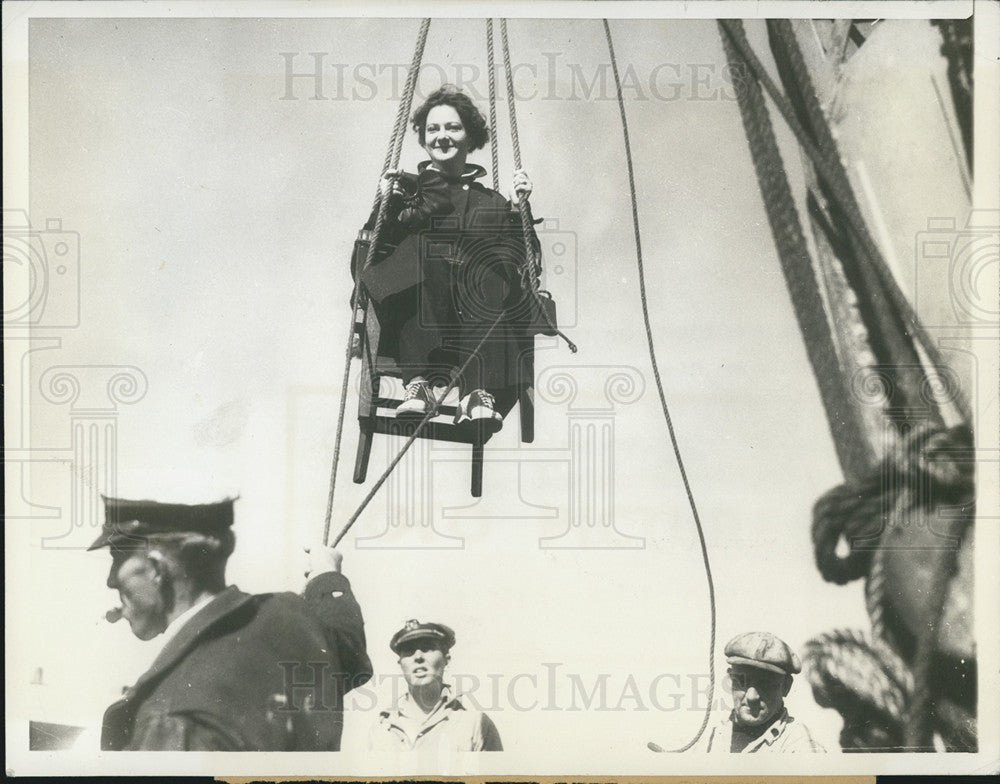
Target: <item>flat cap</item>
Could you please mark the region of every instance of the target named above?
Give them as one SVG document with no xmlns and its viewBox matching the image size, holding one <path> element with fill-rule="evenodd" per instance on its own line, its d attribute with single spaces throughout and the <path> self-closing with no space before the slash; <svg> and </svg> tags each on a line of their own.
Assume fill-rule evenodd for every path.
<svg viewBox="0 0 1000 784">
<path fill-rule="evenodd" d="M 446 651 L 453 647 L 456 641 L 455 634 L 451 628 L 445 625 L 437 623 L 421 623 L 415 619 L 410 619 L 405 623 L 404 627 L 395 633 L 390 642 L 390 647 L 394 653 L 398 654 L 402 645 L 408 642 L 419 639 L 431 639 L 439 642 Z"/>
<path fill-rule="evenodd" d="M 727 643 L 723 651 L 729 664 L 751 666 L 789 675 L 798 674 L 801 670 L 801 663 L 797 654 L 782 640 L 769 632 L 746 632 L 735 637 Z"/>
<path fill-rule="evenodd" d="M 215 503 L 193 504 L 165 503 L 149 500 L 130 500 L 102 496 L 105 506 L 105 522 L 101 533 L 87 550 L 93 550 L 106 546 L 128 543 L 141 544 L 145 537 L 156 534 L 177 533 L 198 533 L 208 535 L 220 535 L 233 525 L 233 505 L 236 498 L 229 498 Z"/>
</svg>

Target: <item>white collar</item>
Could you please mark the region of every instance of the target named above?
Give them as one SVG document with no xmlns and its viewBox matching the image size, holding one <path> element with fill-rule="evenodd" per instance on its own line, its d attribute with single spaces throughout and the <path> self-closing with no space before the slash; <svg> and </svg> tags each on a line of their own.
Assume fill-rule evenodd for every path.
<svg viewBox="0 0 1000 784">
<path fill-rule="evenodd" d="M 486 171 L 483 167 L 476 164 L 466 163 L 464 172 L 458 176 L 458 182 L 469 183 L 486 175 Z M 439 173 L 444 179 L 444 174 L 433 162 L 428 160 L 418 164 L 418 172 L 423 172 L 426 168 Z"/>
<path fill-rule="evenodd" d="M 183 627 L 186 624 L 202 609 L 215 598 L 219 594 L 211 594 L 203 597 L 196 602 L 181 614 L 172 620 L 161 634 L 161 640 L 163 647 L 176 636 Z"/>
</svg>

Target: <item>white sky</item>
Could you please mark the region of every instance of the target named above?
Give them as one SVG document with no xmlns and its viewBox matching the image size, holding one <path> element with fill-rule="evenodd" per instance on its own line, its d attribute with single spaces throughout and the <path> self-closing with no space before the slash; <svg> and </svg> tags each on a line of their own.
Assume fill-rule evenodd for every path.
<svg viewBox="0 0 1000 784">
<path fill-rule="evenodd" d="M 82 550 L 95 534 L 89 524 L 69 531 L 69 409 L 37 394 L 50 366 L 89 366 L 74 373 L 103 392 L 107 365 L 139 368 L 149 387 L 140 401 L 117 408 L 115 459 L 118 494 L 178 500 L 237 492 L 237 546 L 229 577 L 247 591 L 299 589 L 298 548 L 322 530 L 347 321 L 350 246 L 369 209 L 397 105 L 389 70 L 372 77 L 379 65 L 409 63 L 417 20 L 285 19 L 72 19 L 34 20 L 30 29 L 30 216 L 36 230 L 52 217 L 79 236 L 79 327 L 36 331 L 61 343 L 33 355 L 30 442 L 62 461 L 31 467 L 29 502 L 62 510 L 55 519 L 30 522 L 30 585 L 20 586 L 29 618 L 12 678 L 21 685 L 41 666 L 45 685 L 32 687 L 32 718 L 96 724 L 105 705 L 151 661 L 155 648 L 132 640 L 125 623 L 109 628 L 101 616 L 117 599 L 103 586 L 108 558 Z M 489 677 L 499 682 L 501 710 L 493 714 L 513 765 L 545 759 L 562 771 L 584 758 L 631 761 L 651 738 L 666 746 L 683 745 L 702 719 L 691 703 L 691 678 L 707 673 L 708 603 L 696 536 L 657 402 L 641 322 L 621 129 L 612 90 L 586 97 L 573 72 L 593 80 L 607 55 L 599 20 L 512 20 L 511 43 L 522 101 L 517 106 L 523 160 L 535 185 L 534 212 L 552 221 L 544 242 L 575 248 L 575 263 L 548 281 L 579 354 L 539 341 L 538 371 L 567 372 L 579 384 L 578 408 L 605 405 L 604 377 L 619 367 L 645 385 L 637 401 L 613 409 L 614 526 L 639 549 L 564 549 L 539 542 L 564 533 L 569 522 L 568 439 L 575 412 L 538 394 L 535 445 L 519 448 L 515 416 L 487 448 L 483 499 L 471 502 L 465 452 L 422 445 L 434 471 L 423 498 L 438 534 L 386 531 L 392 508 L 413 506 L 414 490 L 382 491 L 345 540 L 345 567 L 365 612 L 370 652 L 379 675 L 398 671 L 387 640 L 407 617 L 448 622 L 458 633 L 452 670 L 481 679 L 480 702 L 490 703 Z M 770 629 L 798 649 L 815 634 L 841 627 L 869 629 L 859 584 L 841 588 L 824 583 L 813 563 L 809 533 L 811 505 L 842 477 L 776 257 L 735 101 L 721 76 L 724 59 L 714 21 L 622 20 L 612 24 L 620 67 L 635 74 L 639 89 L 627 92 L 652 321 L 666 393 L 708 540 L 718 596 L 718 666 L 724 641 L 745 629 Z M 485 66 L 483 21 L 441 19 L 430 30 L 420 94 Z M 347 519 L 399 443 L 377 436 L 367 486 L 350 482 L 357 434 L 354 367 L 333 523 Z M 543 710 L 552 682 L 559 707 L 572 707 L 571 674 L 589 687 L 604 673 L 612 708 L 632 675 L 648 710 Z M 816 706 L 802 677 L 787 702 L 830 750 L 837 748 L 839 716 Z M 310 70 L 312 52 L 324 52 L 324 101 L 311 100 L 311 81 L 298 78 L 287 101 L 282 52 L 294 52 L 297 71 Z M 682 688 L 659 687 L 662 703 L 681 693 L 679 710 L 658 711 L 648 698 L 651 683 L 662 674 L 679 676 Z M 344 748 L 360 742 L 375 712 L 349 714 Z M 792 188 L 802 188 L 797 154 L 776 117 Z M 423 156 L 410 132 L 402 161 L 411 170 Z M 766 53 L 763 23 L 750 23 L 751 41 Z M 509 138 L 501 132 L 504 184 L 511 168 Z"/>
</svg>

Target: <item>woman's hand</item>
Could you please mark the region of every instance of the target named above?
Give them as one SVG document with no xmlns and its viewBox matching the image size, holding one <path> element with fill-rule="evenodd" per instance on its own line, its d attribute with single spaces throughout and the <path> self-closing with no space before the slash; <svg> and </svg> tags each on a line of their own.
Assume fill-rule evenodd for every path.
<svg viewBox="0 0 1000 784">
<path fill-rule="evenodd" d="M 514 172 L 513 181 L 513 185 L 514 201 L 520 201 L 522 198 L 527 199 L 532 194 L 532 185 L 526 173 L 522 168 Z"/>
<path fill-rule="evenodd" d="M 387 170 L 383 176 L 379 185 L 380 195 L 384 198 L 388 196 L 395 197 L 399 197 L 403 196 L 403 191 L 399 183 L 399 177 L 403 174 L 403 169 Z"/>
</svg>

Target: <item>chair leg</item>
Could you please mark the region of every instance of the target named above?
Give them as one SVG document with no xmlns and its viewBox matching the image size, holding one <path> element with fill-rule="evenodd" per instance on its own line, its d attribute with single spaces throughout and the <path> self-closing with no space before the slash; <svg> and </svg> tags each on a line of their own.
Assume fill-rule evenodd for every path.
<svg viewBox="0 0 1000 784">
<path fill-rule="evenodd" d="M 369 463 L 371 447 L 373 438 L 373 433 L 369 426 L 362 424 L 359 430 L 359 437 L 355 463 L 353 479 L 354 483 L 361 484 L 365 482 Z"/>
<path fill-rule="evenodd" d="M 484 446 L 481 438 L 476 438 L 472 444 L 472 462 L 471 495 L 477 499 L 482 496 L 483 460 L 484 454 Z"/>
<path fill-rule="evenodd" d="M 519 416 L 521 436 L 522 443 L 533 443 L 534 439 L 534 390 L 532 384 L 521 387 L 519 394 Z"/>
</svg>

